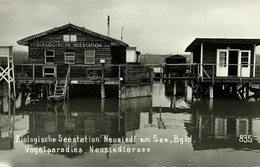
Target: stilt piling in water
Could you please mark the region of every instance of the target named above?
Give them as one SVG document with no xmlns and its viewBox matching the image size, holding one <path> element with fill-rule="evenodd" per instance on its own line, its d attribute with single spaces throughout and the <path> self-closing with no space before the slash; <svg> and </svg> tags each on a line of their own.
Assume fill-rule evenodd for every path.
<svg viewBox="0 0 260 167">
<path fill-rule="evenodd" d="M 214 98 L 214 90 L 213 85 L 210 85 L 209 88 L 209 98 L 212 99 Z"/>
<path fill-rule="evenodd" d="M 173 86 L 173 95 L 176 96 L 176 90 L 177 92 L 176 87 L 176 81 L 174 81 Z"/>
</svg>

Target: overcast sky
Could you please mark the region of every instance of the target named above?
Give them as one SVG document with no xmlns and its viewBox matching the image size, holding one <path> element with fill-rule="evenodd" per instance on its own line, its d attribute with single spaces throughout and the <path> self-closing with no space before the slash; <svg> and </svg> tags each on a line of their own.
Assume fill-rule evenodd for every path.
<svg viewBox="0 0 260 167">
<path fill-rule="evenodd" d="M 123 41 L 127 43 L 131 46 L 137 46 L 138 50 L 144 53 L 158 53 L 165 54 L 184 53 L 185 48 L 196 38 L 201 37 L 219 37 L 242 38 L 260 38 L 260 0 L 0 0 L 0 45 L 15 45 L 15 49 L 27 49 L 27 47 L 19 47 L 16 43 L 16 41 L 23 38 L 64 24 L 71 23 L 105 35 L 107 34 L 107 15 L 110 15 L 111 23 L 111 37 L 120 39 L 121 33 L 121 27 L 124 27 L 123 36 Z"/>
</svg>

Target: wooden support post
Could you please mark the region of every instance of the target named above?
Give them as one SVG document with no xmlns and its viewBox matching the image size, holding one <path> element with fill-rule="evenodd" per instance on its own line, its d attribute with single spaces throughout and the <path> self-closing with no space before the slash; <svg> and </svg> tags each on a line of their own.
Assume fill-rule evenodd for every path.
<svg viewBox="0 0 260 167">
<path fill-rule="evenodd" d="M 33 65 L 33 84 L 35 81 L 35 65 Z"/>
<path fill-rule="evenodd" d="M 119 100 L 118 103 L 118 132 L 122 131 L 121 130 L 121 100 Z"/>
<path fill-rule="evenodd" d="M 240 64 L 240 83 L 242 83 L 242 64 Z"/>
<path fill-rule="evenodd" d="M 215 67 L 216 66 L 212 65 L 213 70 L 212 73 L 213 71 L 212 76 L 212 85 L 214 85 L 215 80 L 214 82 L 215 76 Z"/>
<path fill-rule="evenodd" d="M 101 98 L 104 99 L 105 97 L 105 87 L 103 83 L 101 85 Z"/>
<path fill-rule="evenodd" d="M 201 43 L 200 56 L 200 75 L 203 79 L 203 43 Z"/>
<path fill-rule="evenodd" d="M 204 73 L 203 65 L 201 65 L 201 72 L 202 70 L 201 79 L 202 83 L 203 81 L 203 75 L 204 77 L 203 73 L 204 75 L 203 71 Z"/>
<path fill-rule="evenodd" d="M 191 80 L 190 83 L 191 83 L 191 87 L 194 89 L 195 88 L 194 84 L 194 80 Z"/>
<path fill-rule="evenodd" d="M 199 126 L 199 115 L 198 110 L 196 110 L 196 114 L 195 119 L 196 117 L 196 124 L 195 122 L 197 129 Z"/>
<path fill-rule="evenodd" d="M 151 83 L 153 83 L 154 73 L 154 68 L 152 66 L 151 75 L 150 73 L 151 79 L 150 77 Z"/>
<path fill-rule="evenodd" d="M 185 95 L 187 92 L 188 80 L 184 80 L 185 91 Z"/>
<path fill-rule="evenodd" d="M 11 96 L 11 85 L 9 80 L 8 85 L 8 97 L 10 100 Z"/>
<path fill-rule="evenodd" d="M 148 123 L 152 125 L 153 123 L 153 107 L 150 107 L 148 117 Z"/>
<path fill-rule="evenodd" d="M 200 73 L 199 70 L 199 65 L 197 65 L 197 82 L 199 82 Z"/>
<path fill-rule="evenodd" d="M 186 99 L 188 101 L 192 101 L 192 98 L 193 94 L 192 96 L 193 92 L 193 88 L 191 86 L 187 86 Z"/>
<path fill-rule="evenodd" d="M 39 87 L 39 98 L 42 98 L 42 91 L 43 87 L 42 89 L 42 84 L 40 84 Z"/>
<path fill-rule="evenodd" d="M 69 99 L 69 86 L 67 86 L 67 94 L 66 92 L 67 96 L 67 99 Z"/>
<path fill-rule="evenodd" d="M 213 99 L 209 99 L 209 111 L 212 111 L 213 109 Z"/>
<path fill-rule="evenodd" d="M 100 107 L 101 114 L 102 128 L 102 133 L 104 133 L 104 121 L 105 117 L 104 119 L 105 113 L 104 115 L 105 109 L 105 99 L 102 99 L 101 102 L 101 109 Z"/>
<path fill-rule="evenodd" d="M 57 64 L 55 64 L 54 72 L 55 80 L 57 80 Z M 68 65 L 68 73 L 70 73 L 70 65 Z"/>
<path fill-rule="evenodd" d="M 39 93 L 38 96 L 39 94 L 38 98 L 42 98 L 42 84 L 39 84 L 39 88 L 38 86 L 39 90 Z"/>
<path fill-rule="evenodd" d="M 254 44 L 254 51 L 253 58 L 254 56 L 253 63 L 253 77 L 257 76 L 256 75 L 256 44 Z"/>
<path fill-rule="evenodd" d="M 209 87 L 209 98 L 212 99 L 214 98 L 214 93 L 213 86 L 211 84 Z"/>
<path fill-rule="evenodd" d="M 214 121 L 215 123 L 214 114 L 212 111 L 211 116 L 211 129 L 210 133 L 213 134 L 216 132 L 214 130 L 215 128 L 214 124 L 215 125 Z M 213 101 L 212 98 L 211 101 Z"/>
<path fill-rule="evenodd" d="M 176 87 L 176 81 L 174 79 L 173 86 L 173 95 L 176 96 L 176 90 L 177 92 Z"/>
<path fill-rule="evenodd" d="M 176 96 L 173 96 L 171 99 L 171 108 L 175 109 L 176 107 Z"/>
<path fill-rule="evenodd" d="M 102 76 L 101 89 L 101 98 L 104 99 L 105 97 L 105 90 L 104 81 L 105 73 L 104 68 L 104 64 L 102 64 Z"/>
<path fill-rule="evenodd" d="M 118 70 L 118 97 L 120 100 L 121 96 L 121 67 L 119 64 L 118 68 L 119 72 Z"/>
<path fill-rule="evenodd" d="M 162 67 L 160 65 L 160 84 L 162 81 Z"/>
<path fill-rule="evenodd" d="M 249 83 L 246 83 L 245 87 L 246 91 L 245 99 L 247 99 L 249 96 Z"/>
<path fill-rule="evenodd" d="M 118 98 L 121 99 L 121 86 L 118 86 L 118 94 L 119 92 Z"/>
</svg>

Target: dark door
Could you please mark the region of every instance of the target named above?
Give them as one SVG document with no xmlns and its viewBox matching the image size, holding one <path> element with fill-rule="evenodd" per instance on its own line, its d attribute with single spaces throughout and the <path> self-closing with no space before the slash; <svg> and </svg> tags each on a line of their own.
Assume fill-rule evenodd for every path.
<svg viewBox="0 0 260 167">
<path fill-rule="evenodd" d="M 228 68 L 228 76 L 237 76 L 238 72 L 238 56 L 239 52 L 237 51 L 229 51 L 229 60 L 228 65 L 229 63 Z"/>
</svg>

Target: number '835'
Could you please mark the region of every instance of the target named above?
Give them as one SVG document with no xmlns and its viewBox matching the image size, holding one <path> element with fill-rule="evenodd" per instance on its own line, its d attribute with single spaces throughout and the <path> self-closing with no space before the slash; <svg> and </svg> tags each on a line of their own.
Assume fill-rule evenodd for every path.
<svg viewBox="0 0 260 167">
<path fill-rule="evenodd" d="M 241 142 L 246 143 L 252 143 L 252 136 L 250 135 L 240 135 L 239 138 L 239 142 L 240 142 L 243 143 Z"/>
</svg>

